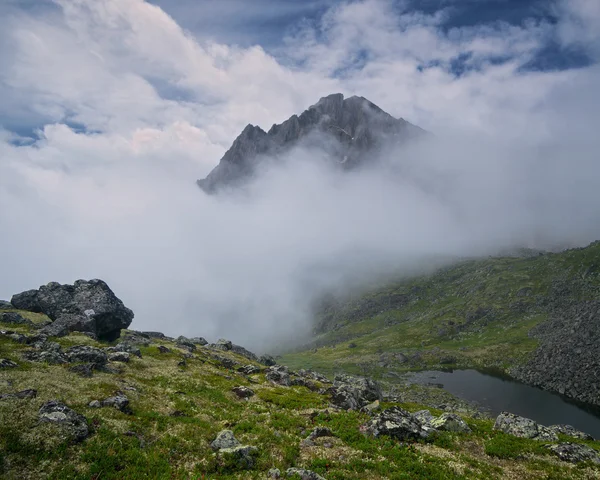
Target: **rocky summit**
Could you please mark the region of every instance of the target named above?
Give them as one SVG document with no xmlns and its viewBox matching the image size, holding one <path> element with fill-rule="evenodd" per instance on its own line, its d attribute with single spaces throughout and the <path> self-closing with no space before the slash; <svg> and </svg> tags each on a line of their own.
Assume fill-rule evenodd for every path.
<svg viewBox="0 0 600 480">
<path fill-rule="evenodd" d="M 295 146 L 317 148 L 327 153 L 327 157 L 345 169 L 352 168 L 375 158 L 378 149 L 400 145 L 425 133 L 425 131 L 401 118 L 393 117 L 365 98 L 354 96 L 347 98 L 338 93 L 323 98 L 299 115 L 294 115 L 281 124 L 275 125 L 267 132 L 256 126 L 248 125 L 221 159 L 217 167 L 204 179 L 197 181 L 198 186 L 207 193 L 214 193 L 224 188 L 239 185 L 253 176 L 260 165 L 268 159 L 276 159 L 286 153 Z"/>
</svg>

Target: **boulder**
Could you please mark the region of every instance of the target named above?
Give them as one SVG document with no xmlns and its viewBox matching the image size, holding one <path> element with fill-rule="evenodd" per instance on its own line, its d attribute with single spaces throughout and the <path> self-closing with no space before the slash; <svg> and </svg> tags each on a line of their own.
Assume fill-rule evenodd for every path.
<svg viewBox="0 0 600 480">
<path fill-rule="evenodd" d="M 159 352 L 164 354 L 165 353 L 170 353 L 171 351 L 168 347 L 161 345 L 160 345 L 157 347 Z"/>
<path fill-rule="evenodd" d="M 0 300 L 0 310 L 11 310 L 15 308 L 10 302 L 4 300 Z"/>
<path fill-rule="evenodd" d="M 252 361 L 258 361 L 258 356 L 253 353 L 245 348 L 241 346 L 232 343 L 231 347 L 231 351 Z"/>
<path fill-rule="evenodd" d="M 557 441 L 558 439 L 557 434 L 546 427 L 538 424 L 533 420 L 507 412 L 502 412 L 497 418 L 493 428 L 514 436 L 524 438 L 547 441 Z"/>
<path fill-rule="evenodd" d="M 204 346 L 208 344 L 208 342 L 205 338 L 201 337 L 194 337 L 190 338 L 190 341 L 195 344 L 198 345 Z"/>
<path fill-rule="evenodd" d="M 272 366 L 276 365 L 276 360 L 270 355 L 261 355 L 259 359 L 258 358 L 258 362 L 266 366 Z"/>
<path fill-rule="evenodd" d="M 140 358 L 142 357 L 141 350 L 136 346 L 126 342 L 120 342 L 114 347 L 116 352 L 125 352 L 136 356 Z"/>
<path fill-rule="evenodd" d="M 88 405 L 88 407 L 93 408 L 101 408 L 102 406 L 101 402 L 97 400 L 92 400 Z"/>
<path fill-rule="evenodd" d="M 4 313 L 0 313 L 0 322 L 4 323 L 13 324 L 30 325 L 33 323 L 18 313 L 14 312 L 6 312 Z"/>
<path fill-rule="evenodd" d="M 217 436 L 210 445 L 212 449 L 216 451 L 218 450 L 237 447 L 241 445 L 239 441 L 235 437 L 231 430 L 222 430 Z"/>
<path fill-rule="evenodd" d="M 325 478 L 312 471 L 300 468 L 291 467 L 286 470 L 286 476 L 289 477 L 294 477 L 294 476 L 298 477 L 302 480 L 326 480 Z"/>
<path fill-rule="evenodd" d="M 48 336 L 61 337 L 65 336 L 72 332 L 84 332 L 96 336 L 96 322 L 95 318 L 77 314 L 65 314 L 58 317 L 55 321 L 41 329 L 40 333 Z"/>
<path fill-rule="evenodd" d="M 271 468 L 268 472 L 268 478 L 273 479 L 280 479 L 281 477 L 281 472 L 279 469 L 275 468 Z"/>
<path fill-rule="evenodd" d="M 333 386 L 326 391 L 331 397 L 332 403 L 340 408 L 348 410 L 358 410 L 367 405 L 377 400 L 383 400 L 381 388 L 378 383 L 370 379 L 359 377 L 355 377 L 348 375 L 336 375 Z"/>
<path fill-rule="evenodd" d="M 11 399 L 27 399 L 36 398 L 37 394 L 37 390 L 33 389 L 27 389 L 22 391 L 14 393 L 0 394 L 0 400 Z"/>
<path fill-rule="evenodd" d="M 279 365 L 270 366 L 266 374 L 266 380 L 279 385 L 286 386 L 290 386 L 290 376 L 287 367 Z"/>
<path fill-rule="evenodd" d="M 59 401 L 51 400 L 42 405 L 38 413 L 39 421 L 43 423 L 47 422 L 60 425 L 67 435 L 77 441 L 81 441 L 89 436 L 89 430 L 86 419 L 83 415 L 79 414 Z"/>
<path fill-rule="evenodd" d="M 594 440 L 594 437 L 591 435 L 582 431 L 576 429 L 570 425 L 561 424 L 557 425 L 552 425 L 548 427 L 549 430 L 557 434 L 562 434 L 581 439 L 586 440 Z"/>
<path fill-rule="evenodd" d="M 423 410 L 413 413 L 412 415 L 420 421 L 424 425 L 430 425 L 430 424 L 436 417 L 428 410 Z"/>
<path fill-rule="evenodd" d="M 98 365 L 105 365 L 108 361 L 108 355 L 102 350 L 95 347 L 83 345 L 76 345 L 66 350 L 65 354 L 70 362 L 77 362 L 90 363 Z"/>
<path fill-rule="evenodd" d="M 5 368 L 13 368 L 18 367 L 18 364 L 10 360 L 2 358 L 0 358 L 0 369 Z"/>
<path fill-rule="evenodd" d="M 84 363 L 69 367 L 69 371 L 78 375 L 85 378 L 89 378 L 93 376 L 93 370 L 97 369 L 97 365 L 93 363 Z"/>
<path fill-rule="evenodd" d="M 586 462 L 592 462 L 600 465 L 600 456 L 596 450 L 586 445 L 573 443 L 562 443 L 557 445 L 546 445 L 546 448 L 550 449 L 560 460 L 573 463 Z"/>
<path fill-rule="evenodd" d="M 122 337 L 122 341 L 129 344 L 139 346 L 149 346 L 152 342 L 150 337 L 146 333 L 133 331 L 127 331 Z"/>
<path fill-rule="evenodd" d="M 232 350 L 233 345 L 231 341 L 224 339 L 219 339 L 213 346 L 213 348 L 224 351 L 228 351 Z"/>
<path fill-rule="evenodd" d="M 255 365 L 249 364 L 238 368 L 238 371 L 246 375 L 250 375 L 260 373 L 261 369 Z"/>
<path fill-rule="evenodd" d="M 39 351 L 33 350 L 31 351 L 23 352 L 23 358 L 28 361 L 44 363 L 53 364 L 64 364 L 68 361 L 66 356 L 62 352 L 53 350 L 43 350 Z"/>
<path fill-rule="evenodd" d="M 119 362 L 128 363 L 130 360 L 130 354 L 126 352 L 113 352 L 115 353 L 110 353 L 108 356 L 108 360 L 114 362 Z"/>
<path fill-rule="evenodd" d="M 118 391 L 114 396 L 104 399 L 101 403 L 103 407 L 112 407 L 125 413 L 129 413 L 129 399 L 125 395 Z"/>
<path fill-rule="evenodd" d="M 44 313 L 55 321 L 65 314 L 82 315 L 94 319 L 96 324 L 94 334 L 99 338 L 110 341 L 119 337 L 121 329 L 125 329 L 130 325 L 134 315 L 132 311 L 124 306 L 123 302 L 115 296 L 106 283 L 101 280 L 95 279 L 90 281 L 78 280 L 72 285 L 62 285 L 56 282 L 52 282 L 35 290 L 30 290 L 13 296 L 11 302 L 16 308 L 29 311 Z"/>
<path fill-rule="evenodd" d="M 197 348 L 195 344 L 189 339 L 187 337 L 181 336 L 179 337 L 178 337 L 176 341 L 176 345 L 181 348 L 185 349 L 191 352 L 195 351 Z"/>
<path fill-rule="evenodd" d="M 255 392 L 251 389 L 247 387 L 243 386 L 237 386 L 232 389 L 232 392 L 236 394 L 239 398 L 243 398 L 246 399 L 251 397 L 255 395 Z"/>
<path fill-rule="evenodd" d="M 217 457 L 220 463 L 227 465 L 227 467 L 241 470 L 250 469 L 254 466 L 256 457 L 258 456 L 258 450 L 255 446 L 242 445 L 233 447 L 220 449 L 217 454 Z"/>
<path fill-rule="evenodd" d="M 442 415 L 429 421 L 426 425 L 438 430 L 459 433 L 470 433 L 471 429 L 461 417 L 455 414 L 451 413 L 443 413 Z"/>
<path fill-rule="evenodd" d="M 415 417 L 400 407 L 391 407 L 373 418 L 361 427 L 361 431 L 371 436 L 378 437 L 385 435 L 401 441 L 410 440 L 417 440 L 427 438 L 433 430 L 431 428 L 424 425 Z"/>
</svg>

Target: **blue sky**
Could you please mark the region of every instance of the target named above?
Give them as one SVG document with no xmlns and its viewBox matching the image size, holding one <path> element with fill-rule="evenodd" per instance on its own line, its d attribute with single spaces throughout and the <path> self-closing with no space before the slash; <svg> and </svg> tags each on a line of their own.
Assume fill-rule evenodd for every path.
<svg viewBox="0 0 600 480">
<path fill-rule="evenodd" d="M 600 237 L 600 170 L 597 154 L 600 149 L 600 3 L 596 0 L 519 1 L 515 0 L 398 1 L 394 0 L 151 0 L 2 0 L 0 6 L 0 219 L 3 229 L 0 263 L 8 274 L 0 276 L 0 298 L 52 281 L 71 282 L 78 278 L 103 278 L 136 313 L 136 328 L 215 338 L 224 335 L 249 347 L 306 327 L 308 302 L 317 287 L 339 288 L 346 280 L 409 267 L 428 256 L 490 254 L 505 246 L 576 246 Z M 408 152 L 391 152 L 386 160 L 394 169 L 340 178 L 323 169 L 319 152 L 294 151 L 281 165 L 256 182 L 247 196 L 219 199 L 204 197 L 194 185 L 211 170 L 249 122 L 267 129 L 334 92 L 365 96 L 386 111 L 435 133 L 436 142 Z"/>
</svg>

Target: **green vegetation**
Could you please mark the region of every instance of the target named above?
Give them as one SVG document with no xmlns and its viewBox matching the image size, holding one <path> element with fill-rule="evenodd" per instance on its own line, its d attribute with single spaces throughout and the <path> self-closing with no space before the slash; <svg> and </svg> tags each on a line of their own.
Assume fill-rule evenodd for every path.
<svg viewBox="0 0 600 480">
<path fill-rule="evenodd" d="M 433 274 L 374 288 L 370 292 L 342 301 L 333 300 L 325 303 L 319 315 L 318 334 L 311 343 L 294 352 L 285 354 L 281 362 L 293 368 L 312 368 L 329 373 L 340 371 L 377 376 L 389 370 L 398 372 L 446 366 L 458 368 L 492 368 L 506 372 L 512 366 L 523 363 L 537 346 L 537 340 L 527 335 L 532 328 L 547 319 L 550 305 L 562 298 L 578 301 L 598 298 L 600 291 L 600 241 L 587 247 L 554 254 L 542 254 L 525 257 L 492 258 L 466 261 L 441 269 Z"/>
</svg>

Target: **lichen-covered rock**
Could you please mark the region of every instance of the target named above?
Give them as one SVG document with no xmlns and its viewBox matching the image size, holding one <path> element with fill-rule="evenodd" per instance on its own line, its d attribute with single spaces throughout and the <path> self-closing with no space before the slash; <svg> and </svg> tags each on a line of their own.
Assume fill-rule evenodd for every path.
<svg viewBox="0 0 600 480">
<path fill-rule="evenodd" d="M 245 375 L 249 375 L 256 374 L 261 372 L 261 368 L 251 364 L 238 368 L 238 371 L 245 374 Z"/>
<path fill-rule="evenodd" d="M 251 397 L 255 395 L 255 392 L 251 389 L 247 387 L 243 386 L 237 386 L 232 389 L 232 392 L 236 394 L 239 398 L 243 398 L 246 399 Z"/>
<path fill-rule="evenodd" d="M 208 342 L 205 338 L 201 337 L 193 337 L 189 340 L 193 343 L 197 345 L 204 346 L 208 344 Z"/>
<path fill-rule="evenodd" d="M 131 344 L 127 342 L 120 342 L 114 347 L 117 352 L 125 352 L 136 356 L 140 358 L 142 358 L 141 350 L 135 345 Z"/>
<path fill-rule="evenodd" d="M 104 399 L 101 403 L 103 407 L 112 407 L 123 412 L 128 413 L 129 409 L 129 399 L 122 393 L 118 392 L 117 394 L 111 397 Z"/>
<path fill-rule="evenodd" d="M 228 468 L 239 470 L 243 470 L 250 469 L 254 466 L 256 457 L 258 456 L 258 450 L 255 446 L 242 445 L 229 448 L 223 448 L 218 451 L 217 457 L 220 463 Z"/>
<path fill-rule="evenodd" d="M 546 447 L 556 454 L 560 460 L 573 463 L 588 462 L 592 462 L 600 465 L 600 455 L 596 450 L 586 445 L 571 443 L 562 443 L 557 445 L 546 445 Z"/>
<path fill-rule="evenodd" d="M 98 348 L 85 345 L 74 345 L 64 352 L 70 362 L 79 362 L 90 363 L 98 365 L 103 365 L 107 363 L 108 359 L 107 353 Z"/>
<path fill-rule="evenodd" d="M 40 422 L 46 422 L 60 425 L 67 435 L 77 441 L 81 441 L 89 436 L 89 430 L 86 418 L 82 415 L 76 412 L 61 402 L 54 400 L 46 402 L 39 410 L 38 417 Z"/>
<path fill-rule="evenodd" d="M 296 476 L 302 480 L 326 480 L 325 478 L 312 471 L 300 468 L 291 467 L 286 470 L 286 477 L 292 477 Z"/>
<path fill-rule="evenodd" d="M 83 363 L 85 364 L 80 364 L 69 367 L 69 371 L 78 375 L 84 378 L 90 378 L 93 376 L 93 372 L 97 367 L 97 365 L 93 363 Z"/>
<path fill-rule="evenodd" d="M 276 360 L 270 355 L 268 355 L 264 354 L 266 355 L 261 355 L 258 360 L 258 362 L 266 366 L 272 366 L 276 365 Z"/>
<path fill-rule="evenodd" d="M 279 365 L 270 366 L 265 376 L 267 380 L 276 384 L 284 386 L 290 386 L 290 376 L 287 367 Z"/>
<path fill-rule="evenodd" d="M 10 310 L 16 308 L 9 302 L 4 300 L 0 300 L 0 310 Z"/>
<path fill-rule="evenodd" d="M 95 320 L 95 329 L 94 334 L 99 338 L 110 341 L 119 337 L 121 329 L 127 328 L 133 319 L 133 312 L 125 306 L 122 301 L 115 296 L 106 283 L 101 280 L 95 279 L 90 281 L 78 280 L 72 285 L 64 285 L 54 282 L 42 286 L 37 290 L 31 290 L 13 296 L 11 302 L 16 308 L 29 311 L 46 313 L 53 321 L 66 314 L 82 315 Z"/>
<path fill-rule="evenodd" d="M 331 395 L 331 400 L 334 405 L 347 410 L 358 410 L 367 405 L 377 400 L 381 401 L 383 398 L 382 392 L 379 384 L 371 379 L 346 375 L 336 375 L 333 386 L 326 391 Z"/>
<path fill-rule="evenodd" d="M 254 353 L 239 345 L 233 344 L 231 346 L 231 351 L 252 361 L 258 361 L 258 356 L 254 354 Z"/>
<path fill-rule="evenodd" d="M 38 351 L 33 350 L 31 351 L 27 351 L 23 353 L 23 359 L 28 361 L 44 363 L 53 364 L 63 364 L 67 363 L 68 359 L 64 354 L 59 351 L 50 350 L 46 350 Z"/>
<path fill-rule="evenodd" d="M 391 407 L 375 417 L 361 427 L 361 431 L 367 434 L 375 437 L 388 436 L 401 441 L 410 440 L 417 440 L 427 438 L 433 430 L 423 424 L 416 418 L 408 412 L 399 407 Z"/>
<path fill-rule="evenodd" d="M 48 336 L 61 337 L 68 335 L 71 332 L 84 332 L 96 336 L 96 319 L 92 317 L 80 314 L 63 314 L 50 324 L 44 327 L 39 332 Z"/>
<path fill-rule="evenodd" d="M 557 441 L 558 439 L 557 434 L 546 427 L 541 425 L 530 419 L 507 412 L 502 412 L 497 418 L 493 428 L 514 436 L 524 438 L 547 441 Z"/>
<path fill-rule="evenodd" d="M 101 402 L 98 400 L 94 400 L 90 402 L 89 401 L 88 407 L 93 408 L 101 408 L 102 406 Z"/>
<path fill-rule="evenodd" d="M 224 339 L 219 339 L 213 346 L 213 348 L 224 351 L 229 351 L 231 350 L 233 345 L 231 341 Z"/>
<path fill-rule="evenodd" d="M 114 362 L 119 362 L 128 363 L 130 360 L 130 354 L 126 352 L 113 352 L 115 353 L 110 353 L 108 356 L 108 360 Z"/>
<path fill-rule="evenodd" d="M 10 360 L 4 358 L 0 358 L 0 368 L 14 368 L 18 367 L 18 364 Z"/>
<path fill-rule="evenodd" d="M 6 312 L 4 313 L 0 313 L 0 322 L 10 324 L 30 325 L 33 323 L 18 313 L 14 312 Z"/>
<path fill-rule="evenodd" d="M 430 425 L 431 421 L 433 421 L 436 417 L 428 410 L 422 410 L 414 413 L 412 415 L 420 421 L 424 425 Z"/>
<path fill-rule="evenodd" d="M 268 478 L 273 479 L 280 479 L 281 477 L 281 472 L 280 470 L 276 468 L 273 468 L 268 471 Z"/>
<path fill-rule="evenodd" d="M 126 331 L 122 336 L 122 341 L 129 344 L 139 346 L 149 346 L 152 342 L 151 337 L 147 333 L 135 331 Z"/>
<path fill-rule="evenodd" d="M 471 432 L 471 429 L 461 417 L 455 414 L 451 413 L 443 413 L 442 415 L 429 421 L 427 425 L 437 430 L 459 433 L 467 433 Z"/>
<path fill-rule="evenodd" d="M 211 443 L 211 447 L 214 451 L 218 450 L 237 447 L 241 445 L 239 441 L 235 437 L 231 430 L 222 430 L 217 436 Z"/>
<path fill-rule="evenodd" d="M 557 425 L 552 425 L 548 427 L 549 430 L 557 434 L 562 434 L 581 439 L 588 440 L 594 440 L 594 437 L 591 435 L 582 431 L 575 429 L 572 425 L 559 424 Z"/>
<path fill-rule="evenodd" d="M 183 348 L 191 352 L 195 351 L 197 348 L 195 344 L 189 339 L 187 337 L 181 336 L 176 339 L 176 345 L 181 348 Z"/>
</svg>

